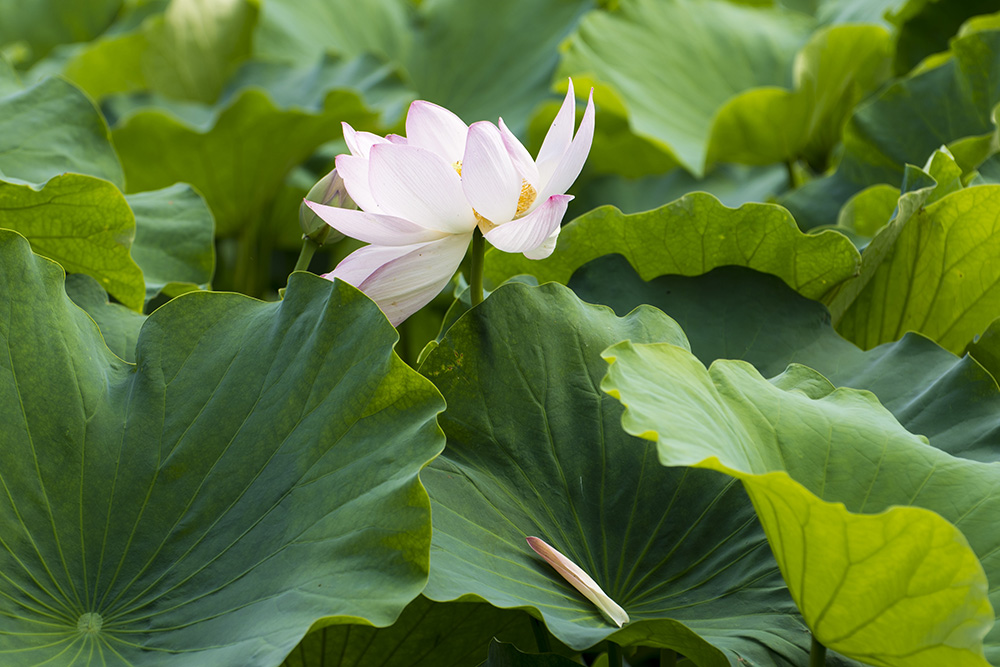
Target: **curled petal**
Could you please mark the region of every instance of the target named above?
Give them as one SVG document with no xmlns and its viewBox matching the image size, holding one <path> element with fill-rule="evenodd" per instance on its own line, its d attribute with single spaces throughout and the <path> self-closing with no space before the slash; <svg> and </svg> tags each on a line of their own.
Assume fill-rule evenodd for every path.
<svg viewBox="0 0 1000 667">
<path fill-rule="evenodd" d="M 558 230 L 569 201 L 574 198 L 569 195 L 554 195 L 526 216 L 495 227 L 484 235 L 489 242 L 501 251 L 513 253 L 527 253 L 540 247 Z"/>
<path fill-rule="evenodd" d="M 397 326 L 408 317 L 428 303 L 444 289 L 462 261 L 472 236 L 468 234 L 449 235 L 439 240 L 407 246 L 366 246 L 348 256 L 330 273 L 323 276 L 330 279 L 336 278 L 354 285 L 378 304 L 393 326 Z"/>
<path fill-rule="evenodd" d="M 592 88 L 580 126 L 572 142 L 557 164 L 549 179 L 541 189 L 539 198 L 554 194 L 566 192 L 579 175 L 587 158 L 592 145 L 595 123 L 595 111 L 593 101 L 593 90 Z"/>
<path fill-rule="evenodd" d="M 474 213 L 466 199 L 458 173 L 438 155 L 430 151 L 410 145 L 399 145 L 386 143 L 372 147 L 369 165 L 369 184 L 375 201 L 383 213 L 409 220 L 423 227 L 459 234 L 471 232 L 476 224 Z"/>
<path fill-rule="evenodd" d="M 533 260 L 538 260 L 547 258 L 552 254 L 556 246 L 561 227 L 555 230 L 543 243 L 534 249 L 528 250 L 523 253 L 526 258 Z"/>
<path fill-rule="evenodd" d="M 547 133 L 536 159 L 536 163 L 540 176 L 540 182 L 544 184 L 549 181 L 552 174 L 572 141 L 575 122 L 575 101 L 573 84 L 570 78 L 567 93 L 561 106 Z"/>
<path fill-rule="evenodd" d="M 629 617 L 625 610 L 610 598 L 590 576 L 564 555 L 537 537 L 527 537 L 527 541 L 532 549 L 555 569 L 570 584 L 596 606 L 602 615 L 611 623 L 619 627 L 629 622 Z"/>
<path fill-rule="evenodd" d="M 470 126 L 463 160 L 461 182 L 468 201 L 479 214 L 497 224 L 511 220 L 516 213 L 521 190 L 521 178 L 510 159 L 499 130 L 490 122 L 477 122 Z"/>
<path fill-rule="evenodd" d="M 445 233 L 421 227 L 407 220 L 396 217 L 324 205 L 306 200 L 306 205 L 311 209 L 326 223 L 346 236 L 368 243 L 386 246 L 402 246 L 438 240 L 448 235 Z"/>
<path fill-rule="evenodd" d="M 357 156 L 340 154 L 335 159 L 337 171 L 343 179 L 348 193 L 357 206 L 368 213 L 382 213 L 372 194 L 369 183 L 369 159 Z"/>
<path fill-rule="evenodd" d="M 342 122 L 342 125 L 344 138 L 352 155 L 361 158 L 368 159 L 371 147 L 380 143 L 388 143 L 387 139 L 369 132 L 361 131 L 355 131 L 347 122 Z"/>
<path fill-rule="evenodd" d="M 537 190 L 539 186 L 539 173 L 534 161 L 527 150 L 505 124 L 502 118 L 499 118 L 499 129 L 506 149 L 520 176 Z"/>
<path fill-rule="evenodd" d="M 410 104 L 405 123 L 408 145 L 420 147 L 434 152 L 441 156 L 449 165 L 462 159 L 465 149 L 465 145 L 468 128 L 462 120 L 452 112 L 435 104 L 420 99 Z"/>
</svg>

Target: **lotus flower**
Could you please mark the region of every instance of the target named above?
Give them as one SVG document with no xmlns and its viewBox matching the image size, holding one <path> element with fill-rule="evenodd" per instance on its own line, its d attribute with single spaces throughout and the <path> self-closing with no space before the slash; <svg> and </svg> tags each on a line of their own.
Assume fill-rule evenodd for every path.
<svg viewBox="0 0 1000 667">
<path fill-rule="evenodd" d="M 588 574 L 564 555 L 537 537 L 526 537 L 527 541 L 533 550 L 544 559 L 570 584 L 596 606 L 602 615 L 611 623 L 619 627 L 629 622 L 629 616 L 619 605 L 610 598 Z"/>
<path fill-rule="evenodd" d="M 506 252 L 523 253 L 534 260 L 551 255 L 570 196 L 564 194 L 579 174 L 590 150 L 595 126 L 592 92 L 575 138 L 575 98 L 571 80 L 568 92 L 535 160 L 500 119 L 498 126 L 486 121 L 466 125 L 458 116 L 440 106 L 421 100 L 411 103 L 406 120 L 406 137 L 358 132 L 344 122 L 344 136 L 351 153 L 336 156 L 336 171 L 343 177 L 347 191 L 361 210 L 347 210 L 306 201 L 306 205 L 337 231 L 370 244 L 351 254 L 325 277 L 341 279 L 361 289 L 379 305 L 395 326 L 429 302 L 445 287 L 461 263 L 477 226 L 494 247 Z"/>
</svg>

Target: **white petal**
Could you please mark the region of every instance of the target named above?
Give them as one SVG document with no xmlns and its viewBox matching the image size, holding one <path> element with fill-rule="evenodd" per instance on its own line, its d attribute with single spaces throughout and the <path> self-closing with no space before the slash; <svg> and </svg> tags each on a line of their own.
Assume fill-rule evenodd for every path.
<svg viewBox="0 0 1000 667">
<path fill-rule="evenodd" d="M 534 249 L 526 251 L 522 254 L 527 258 L 533 260 L 540 260 L 549 257 L 553 252 L 556 247 L 558 237 L 562 227 L 555 230 L 543 243 Z"/>
<path fill-rule="evenodd" d="M 499 127 L 504 144 L 510 157 L 521 177 L 535 188 L 539 188 L 539 173 L 534 161 L 527 150 L 505 124 L 502 118 L 499 118 Z"/>
<path fill-rule="evenodd" d="M 474 214 L 465 197 L 459 175 L 444 159 L 430 151 L 409 145 L 399 145 L 386 143 L 372 147 L 369 165 L 369 184 L 375 201 L 384 213 L 405 219 L 427 228 L 453 233 L 470 233 L 476 224 Z"/>
<path fill-rule="evenodd" d="M 423 100 L 417 100 L 410 104 L 405 123 L 408 145 L 424 148 L 437 153 L 450 164 L 460 161 L 465 151 L 465 144 L 468 127 L 457 115 L 447 109 Z"/>
<path fill-rule="evenodd" d="M 575 103 L 573 83 L 570 78 L 567 93 L 561 106 L 547 133 L 536 159 L 536 165 L 538 169 L 541 183 L 547 182 L 572 141 L 575 122 Z"/>
<path fill-rule="evenodd" d="M 357 206 L 368 213 L 382 213 L 381 208 L 377 204 L 371 192 L 369 182 L 369 159 L 360 156 L 340 154 L 336 157 L 335 162 L 338 172 L 343 179 L 348 193 Z"/>
<path fill-rule="evenodd" d="M 545 197 L 566 192 L 579 175 L 588 156 L 592 145 L 595 123 L 595 112 L 593 102 L 593 90 L 592 90 L 579 128 L 571 144 L 557 165 L 551 176 L 539 192 L 539 198 Z"/>
<path fill-rule="evenodd" d="M 573 197 L 568 195 L 554 195 L 525 217 L 500 225 L 485 234 L 485 238 L 495 247 L 502 251 L 512 253 L 525 253 L 533 250 L 544 244 L 553 233 L 559 229 L 560 222 L 565 214 L 568 203 Z"/>
<path fill-rule="evenodd" d="M 470 125 L 462 167 L 461 182 L 469 204 L 482 216 L 497 225 L 511 220 L 516 213 L 521 190 L 521 179 L 508 154 L 498 128 L 491 123 L 484 121 Z"/>
<path fill-rule="evenodd" d="M 344 138 L 352 155 L 366 159 L 369 157 L 370 148 L 374 145 L 381 143 L 388 143 L 387 139 L 369 132 L 361 131 L 355 131 L 347 122 L 342 122 L 342 125 Z"/>
<path fill-rule="evenodd" d="M 356 286 L 378 304 L 394 327 L 428 303 L 446 287 L 464 257 L 472 235 L 451 235 L 433 242 L 407 246 L 367 246 L 348 256 L 327 278 L 338 278 Z"/>
<path fill-rule="evenodd" d="M 400 144 L 407 144 L 407 138 L 397 134 L 390 134 L 385 137 L 387 141 L 391 143 Z"/>
<path fill-rule="evenodd" d="M 305 204 L 329 225 L 346 236 L 369 243 L 387 246 L 398 246 L 409 245 L 437 240 L 448 235 L 443 232 L 426 229 L 406 220 L 396 217 L 374 214 L 365 211 L 353 210 L 324 205 L 306 200 Z"/>
</svg>

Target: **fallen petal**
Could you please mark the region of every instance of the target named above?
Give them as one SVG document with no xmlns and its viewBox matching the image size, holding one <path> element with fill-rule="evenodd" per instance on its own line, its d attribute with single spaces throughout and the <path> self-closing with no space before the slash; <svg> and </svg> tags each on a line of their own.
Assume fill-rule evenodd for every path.
<svg viewBox="0 0 1000 667">
<path fill-rule="evenodd" d="M 535 537 L 526 537 L 527 541 L 533 550 L 544 559 L 577 590 L 595 605 L 603 616 L 614 625 L 621 627 L 630 621 L 627 613 L 605 593 L 591 577 L 568 558 L 539 538 Z"/>
</svg>

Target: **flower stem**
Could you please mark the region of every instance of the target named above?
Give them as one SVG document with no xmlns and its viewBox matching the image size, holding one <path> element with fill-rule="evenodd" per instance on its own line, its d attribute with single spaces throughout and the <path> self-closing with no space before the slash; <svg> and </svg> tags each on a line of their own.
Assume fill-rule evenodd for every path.
<svg viewBox="0 0 1000 667">
<path fill-rule="evenodd" d="M 303 242 L 301 250 L 293 271 L 307 271 L 311 261 L 316 251 L 320 246 L 308 236 L 307 236 L 303 238 Z"/>
<path fill-rule="evenodd" d="M 483 301 L 483 279 L 485 248 L 485 240 L 478 226 L 474 231 L 471 245 L 470 292 L 471 305 L 475 307 Z"/>
<path fill-rule="evenodd" d="M 608 666 L 611 667 L 623 667 L 623 655 L 621 646 L 614 642 L 608 641 L 607 644 Z"/>
<path fill-rule="evenodd" d="M 551 646 L 546 628 L 540 620 L 531 617 L 531 625 L 534 635 L 537 649 L 539 653 L 547 653 L 551 651 Z"/>
<path fill-rule="evenodd" d="M 660 656 L 659 667 L 676 667 L 677 663 L 677 652 L 671 649 L 661 649 Z"/>
<path fill-rule="evenodd" d="M 809 667 L 823 667 L 826 663 L 826 655 L 827 649 L 813 635 L 811 646 L 809 663 Z"/>
</svg>

